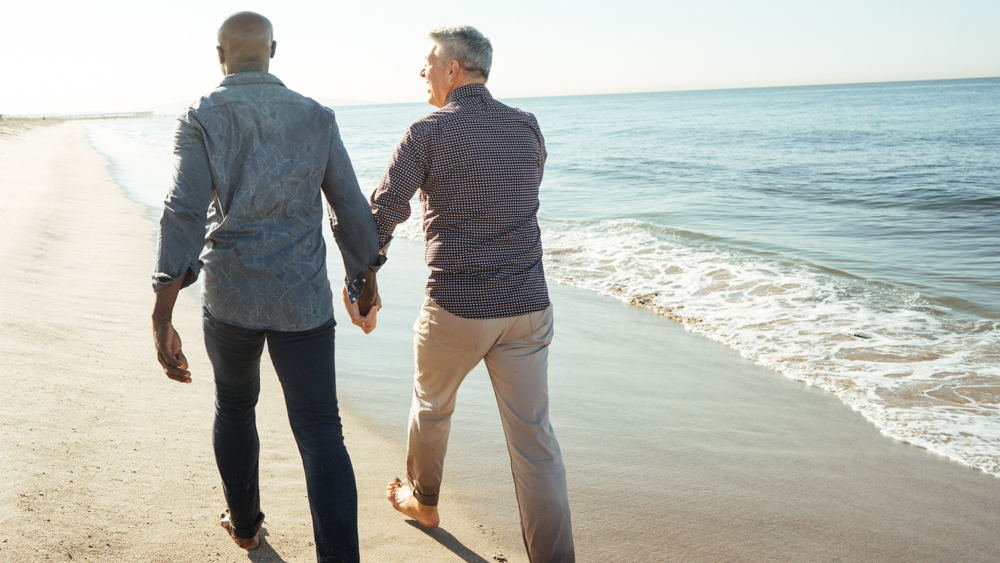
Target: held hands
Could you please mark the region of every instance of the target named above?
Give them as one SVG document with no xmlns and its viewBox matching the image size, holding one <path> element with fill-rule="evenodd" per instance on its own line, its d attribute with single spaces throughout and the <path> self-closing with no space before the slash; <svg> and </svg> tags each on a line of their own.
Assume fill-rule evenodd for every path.
<svg viewBox="0 0 1000 563">
<path fill-rule="evenodd" d="M 376 329 L 376 318 L 378 310 L 381 309 L 381 300 L 376 290 L 373 296 L 366 300 L 364 293 L 355 303 L 351 303 L 346 287 L 342 292 L 345 307 L 353 324 L 361 328 L 365 334 L 369 334 Z M 365 306 L 369 307 L 366 316 L 361 314 L 361 306 Z"/>
<path fill-rule="evenodd" d="M 154 342 L 157 353 L 157 358 L 165 373 L 169 378 L 182 383 L 191 383 L 191 379 L 188 362 L 181 349 L 182 345 L 180 337 L 174 329 L 170 320 L 154 320 L 153 325 Z"/>
<path fill-rule="evenodd" d="M 376 273 L 369 268 L 361 294 L 355 303 L 351 303 L 346 287 L 342 291 L 345 306 L 353 324 L 361 328 L 365 334 L 370 334 L 376 328 L 376 315 L 381 306 L 381 300 L 377 290 Z"/>
</svg>

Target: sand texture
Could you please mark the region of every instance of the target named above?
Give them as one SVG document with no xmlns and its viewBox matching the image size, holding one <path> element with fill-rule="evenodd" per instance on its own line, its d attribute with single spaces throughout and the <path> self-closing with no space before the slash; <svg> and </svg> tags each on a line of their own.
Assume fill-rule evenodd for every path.
<svg viewBox="0 0 1000 563">
<path fill-rule="evenodd" d="M 265 359 L 257 423 L 261 438 L 262 506 L 267 515 L 262 548 L 249 555 L 236 547 L 216 524 L 224 503 L 211 449 L 212 382 L 200 332 L 198 300 L 191 290 L 183 292 L 174 315 L 195 380 L 187 386 L 168 381 L 154 360 L 149 322 L 155 226 L 112 180 L 107 159 L 87 145 L 85 124 L 69 122 L 13 132 L 0 138 L 0 562 L 75 561 L 138 562 L 315 561 L 301 463 L 287 424 L 279 384 Z M 579 561 L 812 562 L 996 562 L 1000 551 L 1000 480 L 889 438 L 828 395 L 751 364 L 732 351 L 651 313 L 585 291 L 551 284 L 557 329 L 550 359 L 551 416 L 566 459 Z M 374 335 L 364 336 L 338 311 L 338 381 L 348 445 L 357 471 L 363 560 L 393 562 L 525 562 L 508 462 L 492 391 L 481 367 L 472 373 L 460 392 L 442 490 L 442 528 L 428 533 L 390 510 L 382 496 L 387 480 L 404 472 L 406 422 L 412 378 L 412 324 L 419 309 L 425 275 L 417 242 L 395 241 L 379 281 L 386 307 Z M 332 278 L 338 279 L 335 250 L 330 259 Z"/>
<path fill-rule="evenodd" d="M 152 293 L 149 280 L 155 246 L 155 225 L 143 217 L 145 209 L 127 199 L 111 178 L 107 160 L 86 143 L 84 124 L 74 122 L 22 131 L 0 140 L 0 469 L 0 562 L 76 561 L 181 562 L 242 561 L 248 558 L 218 527 L 218 515 L 225 507 L 211 449 L 213 386 L 201 336 L 197 297 L 183 292 L 175 312 L 175 324 L 183 339 L 195 381 L 189 385 L 175 384 L 162 375 L 153 353 L 150 324 Z M 449 527 L 429 534 L 404 522 L 383 499 L 385 485 L 397 471 L 405 450 L 345 416 L 346 439 L 358 473 L 362 543 L 365 561 L 488 561 L 503 553 L 495 540 L 452 510 Z M 261 439 L 262 503 L 267 516 L 262 548 L 248 556 L 254 562 L 315 561 L 303 472 L 287 421 L 279 385 L 268 361 L 264 361 L 258 421 Z"/>
</svg>

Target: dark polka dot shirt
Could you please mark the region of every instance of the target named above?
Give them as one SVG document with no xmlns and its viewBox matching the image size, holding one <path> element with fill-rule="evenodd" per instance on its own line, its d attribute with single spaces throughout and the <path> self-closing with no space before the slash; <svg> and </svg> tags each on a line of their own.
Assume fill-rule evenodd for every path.
<svg viewBox="0 0 1000 563">
<path fill-rule="evenodd" d="M 453 91 L 442 108 L 411 124 L 396 148 L 380 182 L 370 200 L 383 249 L 389 242 L 396 226 L 411 216 L 410 200 L 418 190 L 422 207 L 426 263 L 431 271 L 425 293 L 454 315 L 475 319 L 512 317 L 542 310 L 550 306 L 542 263 L 542 248 L 536 216 L 539 206 L 538 194 L 546 155 L 544 140 L 534 116 L 496 101 L 484 85 L 468 85 Z"/>
</svg>

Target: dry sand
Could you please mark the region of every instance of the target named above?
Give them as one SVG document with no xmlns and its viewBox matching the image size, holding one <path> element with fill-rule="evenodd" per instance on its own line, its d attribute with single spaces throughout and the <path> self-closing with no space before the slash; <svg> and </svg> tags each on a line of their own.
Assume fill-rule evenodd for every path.
<svg viewBox="0 0 1000 563">
<path fill-rule="evenodd" d="M 149 320 L 155 227 L 110 178 L 107 160 L 88 146 L 83 124 L 70 122 L 0 137 L 0 522 L 0 561 L 314 561 L 303 475 L 274 374 L 265 360 L 258 422 L 261 437 L 262 501 L 267 518 L 262 549 L 249 555 L 235 547 L 216 524 L 224 504 L 211 451 L 212 384 L 200 334 L 198 303 L 191 291 L 183 293 L 174 316 L 193 370 L 194 383 L 185 387 L 162 377 L 152 353 Z M 830 396 L 753 365 L 730 350 L 651 314 L 586 292 L 552 284 L 558 331 L 551 355 L 552 418 L 567 462 L 579 561 L 859 561 L 996 562 L 1000 556 L 1000 481 L 919 449 L 889 440 Z M 338 332 L 338 382 L 349 449 L 358 475 L 363 561 L 525 561 L 502 434 L 487 379 L 474 371 L 460 393 L 442 495 L 443 529 L 427 533 L 390 511 L 381 495 L 388 478 L 402 473 L 412 360 L 410 327 L 419 307 L 424 275 L 418 244 L 396 241 L 379 281 L 386 303 L 377 332 L 367 338 L 344 321 Z"/>
<path fill-rule="evenodd" d="M 210 369 L 201 339 L 199 304 L 192 292 L 184 292 L 175 310 L 175 323 L 185 343 L 195 381 L 190 385 L 175 384 L 162 375 L 153 353 L 150 324 L 152 293 L 149 279 L 155 246 L 155 227 L 111 179 L 107 160 L 88 145 L 83 123 L 71 122 L 19 131 L 0 141 L 0 562 L 76 561 L 181 562 L 241 561 L 249 557 L 228 538 L 216 522 L 224 505 L 211 448 L 213 393 Z M 364 428 L 345 413 L 347 440 L 358 474 L 362 545 L 365 561 L 490 561 L 505 548 L 453 508 L 446 529 L 428 533 L 406 524 L 384 501 L 384 488 L 405 453 L 404 447 Z M 264 361 L 258 422 L 261 438 L 262 500 L 267 517 L 261 549 L 248 555 L 253 562 L 315 561 L 310 520 L 300 459 L 288 426 L 279 385 L 269 363 Z"/>
</svg>

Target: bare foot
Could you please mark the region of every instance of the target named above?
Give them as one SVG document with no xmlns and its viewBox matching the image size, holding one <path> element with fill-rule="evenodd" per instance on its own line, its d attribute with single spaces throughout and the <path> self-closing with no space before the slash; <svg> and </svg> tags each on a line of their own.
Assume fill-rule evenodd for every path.
<svg viewBox="0 0 1000 563">
<path fill-rule="evenodd" d="M 439 526 L 440 522 L 437 506 L 431 506 L 422 504 L 414 497 L 409 485 L 403 483 L 396 477 L 387 487 L 387 497 L 393 508 L 407 516 L 414 519 L 425 528 L 435 528 Z"/>
<path fill-rule="evenodd" d="M 228 510 L 220 515 L 220 525 L 228 532 L 230 536 L 239 547 L 248 551 L 252 551 L 258 549 L 260 546 L 259 538 L 257 533 L 253 538 L 243 538 L 239 537 L 234 534 Z"/>
</svg>

